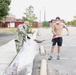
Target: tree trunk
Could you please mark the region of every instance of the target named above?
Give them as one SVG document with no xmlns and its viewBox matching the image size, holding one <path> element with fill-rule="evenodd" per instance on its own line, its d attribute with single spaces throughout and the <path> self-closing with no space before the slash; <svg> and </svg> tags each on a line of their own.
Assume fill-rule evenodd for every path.
<svg viewBox="0 0 76 75">
<path fill-rule="evenodd" d="M 1 28 L 2 24 L 0 21 L 0 26 Z"/>
</svg>

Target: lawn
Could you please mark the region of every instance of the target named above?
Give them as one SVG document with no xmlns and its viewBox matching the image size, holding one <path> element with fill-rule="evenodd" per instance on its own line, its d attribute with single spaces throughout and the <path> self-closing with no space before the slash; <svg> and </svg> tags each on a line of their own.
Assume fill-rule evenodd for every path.
<svg viewBox="0 0 76 75">
<path fill-rule="evenodd" d="M 0 27 L 0 32 L 2 30 L 7 32 L 16 33 L 16 28 L 6 28 Z"/>
</svg>

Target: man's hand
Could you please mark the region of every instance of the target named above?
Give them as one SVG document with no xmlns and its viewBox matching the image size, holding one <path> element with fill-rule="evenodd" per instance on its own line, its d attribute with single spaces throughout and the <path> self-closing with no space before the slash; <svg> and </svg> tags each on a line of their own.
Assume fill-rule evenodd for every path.
<svg viewBox="0 0 76 75">
<path fill-rule="evenodd" d="M 15 40 L 15 42 L 20 42 L 17 40 Z"/>
<path fill-rule="evenodd" d="M 69 36 L 69 33 L 67 33 L 67 36 Z"/>
<path fill-rule="evenodd" d="M 56 35 L 55 34 L 54 38 L 58 38 L 60 36 Z"/>
<path fill-rule="evenodd" d="M 32 33 L 32 36 L 35 32 L 34 30 Z"/>
<path fill-rule="evenodd" d="M 27 37 L 28 39 L 32 39 L 28 36 Z"/>
</svg>

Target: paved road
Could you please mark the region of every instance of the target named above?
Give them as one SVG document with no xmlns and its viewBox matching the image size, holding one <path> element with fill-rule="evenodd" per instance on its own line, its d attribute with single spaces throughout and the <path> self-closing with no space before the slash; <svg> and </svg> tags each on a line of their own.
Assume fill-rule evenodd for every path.
<svg viewBox="0 0 76 75">
<path fill-rule="evenodd" d="M 3 30 L 0 30 L 0 45 L 6 44 L 6 43 L 10 41 L 16 37 L 16 35 L 10 32 L 7 32 Z"/>
<path fill-rule="evenodd" d="M 33 70 L 32 74 L 33 72 L 33 75 L 39 75 L 40 69 L 40 64 L 42 59 L 45 58 L 47 60 L 48 66 L 48 74 L 51 75 L 49 74 L 58 75 L 76 75 L 76 28 L 72 27 L 73 28 L 69 27 L 70 35 L 68 36 L 64 36 L 63 39 L 63 45 L 61 51 L 61 55 L 60 53 L 61 59 L 59 60 L 57 60 L 57 47 L 56 45 L 55 50 L 53 55 L 53 59 L 52 60 L 48 60 L 48 58 L 50 54 L 51 45 L 52 44 L 50 39 L 50 41 L 46 41 L 40 44 L 39 43 L 39 47 L 41 45 L 43 45 L 46 51 L 46 56 L 39 56 L 41 55 L 37 54 L 34 60 Z M 43 39 L 48 38 L 52 36 L 51 29 L 41 29 L 39 30 L 40 36 L 37 36 L 38 39 Z M 66 34 L 66 30 L 65 31 L 64 29 L 63 34 Z"/>
<path fill-rule="evenodd" d="M 39 56 L 41 55 L 37 54 L 34 60 L 33 70 L 32 75 L 39 75 L 40 69 L 40 64 L 42 59 L 45 58 L 47 61 L 48 65 L 48 75 L 52 74 L 55 75 L 76 75 L 76 28 L 72 27 L 73 28 L 69 28 L 70 32 L 70 36 L 64 36 L 63 38 L 63 42 L 64 40 L 61 52 L 61 59 L 59 60 L 56 59 L 57 55 L 57 46 L 55 47 L 54 56 L 53 54 L 53 59 L 51 60 L 47 60 L 49 56 L 50 54 L 51 44 L 52 44 L 50 39 L 50 41 L 46 41 L 40 44 L 37 45 L 40 45 L 38 46 L 43 45 L 46 51 L 46 55 L 44 56 Z M 48 38 L 52 36 L 51 29 L 40 29 L 39 31 L 39 35 L 41 35 L 36 37 L 39 39 L 44 39 Z M 9 38 L 8 40 L 8 36 L 10 39 L 12 38 L 12 39 L 16 36 L 12 34 L 13 35 L 9 34 L 11 35 L 10 37 L 8 33 L 7 35 L 6 32 L 4 32 L 5 34 L 4 35 L 1 31 L 2 34 L 0 34 L 1 36 L 0 37 L 0 41 L 2 38 L 4 42 L 5 39 L 8 43 Z M 66 33 L 65 29 L 63 33 L 65 34 Z M 4 36 L 4 40 L 3 38 Z"/>
</svg>

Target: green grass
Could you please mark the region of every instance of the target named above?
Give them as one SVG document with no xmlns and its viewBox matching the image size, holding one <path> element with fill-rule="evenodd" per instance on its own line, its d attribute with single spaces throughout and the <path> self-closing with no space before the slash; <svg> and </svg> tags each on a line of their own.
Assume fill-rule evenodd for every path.
<svg viewBox="0 0 76 75">
<path fill-rule="evenodd" d="M 3 30 L 7 32 L 16 33 L 16 28 L 4 28 L 0 27 L 0 30 Z"/>
<path fill-rule="evenodd" d="M 8 32 L 16 33 L 16 29 L 15 28 L 13 29 L 7 29 Z"/>
<path fill-rule="evenodd" d="M 0 44 L 0 47 L 4 45 L 5 44 Z"/>
</svg>

